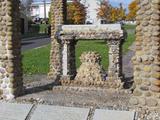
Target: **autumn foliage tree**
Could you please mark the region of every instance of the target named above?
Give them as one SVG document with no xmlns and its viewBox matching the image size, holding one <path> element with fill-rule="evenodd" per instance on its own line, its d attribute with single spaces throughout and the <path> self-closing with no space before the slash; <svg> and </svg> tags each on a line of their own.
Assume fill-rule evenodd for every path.
<svg viewBox="0 0 160 120">
<path fill-rule="evenodd" d="M 117 12 L 118 14 L 118 10 L 119 9 L 115 8 L 112 7 L 110 16 L 110 20 L 111 22 L 115 22 L 118 21 L 118 17 Z"/>
<path fill-rule="evenodd" d="M 120 7 L 115 7 L 111 6 L 111 5 L 108 0 L 102 0 L 100 4 L 100 7 L 96 10 L 98 11 L 97 16 L 99 19 L 105 19 L 108 23 L 113 22 L 125 20 L 126 14 L 125 15 L 125 10 L 122 5 L 121 2 L 119 6 Z"/>
<path fill-rule="evenodd" d="M 138 9 L 137 3 L 137 0 L 133 0 L 129 5 L 128 7 L 129 11 L 128 15 L 127 16 L 127 20 L 132 20 L 133 22 L 136 18 L 136 14 Z"/>
<path fill-rule="evenodd" d="M 98 12 L 97 13 L 97 17 L 100 19 L 104 19 L 108 22 L 112 21 L 111 20 L 111 16 L 112 6 L 108 3 L 110 2 L 106 0 L 102 0 L 104 1 L 101 1 L 100 6 L 97 10 Z"/>
<path fill-rule="evenodd" d="M 68 2 L 67 9 L 67 18 L 68 24 L 84 24 L 86 19 L 86 8 L 81 2 L 80 4 L 80 0 L 73 0 L 73 2 L 69 3 Z"/>
<path fill-rule="evenodd" d="M 124 9 L 122 3 L 120 3 L 119 6 L 117 13 L 118 15 L 118 20 L 121 21 L 126 19 L 126 12 L 125 7 Z"/>
<path fill-rule="evenodd" d="M 125 20 L 126 16 L 125 10 L 122 5 L 120 2 L 119 7 L 112 7 L 111 12 L 111 18 L 110 16 L 111 22 L 113 22 L 121 21 Z"/>
</svg>

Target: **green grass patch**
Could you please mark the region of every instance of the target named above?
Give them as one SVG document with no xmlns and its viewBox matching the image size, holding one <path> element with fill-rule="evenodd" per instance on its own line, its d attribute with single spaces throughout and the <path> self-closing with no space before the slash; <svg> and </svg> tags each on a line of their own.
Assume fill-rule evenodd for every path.
<svg viewBox="0 0 160 120">
<path fill-rule="evenodd" d="M 124 54 L 128 52 L 129 51 L 129 47 L 132 45 L 135 40 L 135 34 L 131 34 L 129 33 L 127 38 L 124 42 L 122 47 L 123 49 L 122 48 L 123 54 Z"/>
<path fill-rule="evenodd" d="M 23 65 L 24 73 L 27 74 L 47 74 L 49 70 L 49 61 L 50 49 L 50 45 L 48 45 L 48 46 L 37 49 L 30 50 L 25 52 L 23 52 Z M 101 55 L 102 59 L 102 64 L 105 70 L 106 69 L 108 68 L 108 48 L 106 43 L 102 40 L 81 40 L 80 42 L 79 40 L 76 46 L 76 62 L 77 68 L 81 65 L 79 58 L 83 52 L 88 51 L 96 51 Z M 127 49 L 131 46 L 135 39 L 135 35 L 131 32 L 132 33 L 128 33 L 128 37 L 127 40 L 124 41 L 123 48 L 123 53 L 125 53 L 130 49 Z M 124 26 L 126 27 L 124 28 L 128 30 L 128 27 Z"/>
<path fill-rule="evenodd" d="M 136 27 L 136 25 L 126 24 L 122 27 L 125 28 L 126 30 L 129 29 L 135 29 Z"/>
<path fill-rule="evenodd" d="M 48 46 L 36 49 L 25 51 L 27 52 L 23 52 L 23 70 L 25 74 L 44 74 L 48 73 L 49 69 L 49 57 L 50 49 L 50 45 L 48 45 Z"/>
<path fill-rule="evenodd" d="M 122 48 L 123 46 L 123 53 L 124 53 L 128 52 L 129 48 L 133 43 L 135 40 L 135 31 L 136 25 L 124 25 L 123 27 L 127 32 L 127 38 L 124 42 Z"/>
<path fill-rule="evenodd" d="M 108 67 L 108 47 L 105 41 L 101 40 L 82 40 L 84 41 L 79 41 L 76 47 L 76 59 L 77 63 L 76 61 L 77 68 L 79 67 L 81 63 L 80 64 L 80 59 L 79 59 L 82 53 L 88 51 L 95 51 L 99 53 L 101 55 L 102 59 L 102 64 L 105 69 L 109 68 Z"/>
</svg>

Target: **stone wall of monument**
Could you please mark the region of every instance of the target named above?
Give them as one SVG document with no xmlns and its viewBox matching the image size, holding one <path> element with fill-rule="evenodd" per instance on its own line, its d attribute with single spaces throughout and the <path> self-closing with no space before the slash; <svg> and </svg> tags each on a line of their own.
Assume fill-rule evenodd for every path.
<svg viewBox="0 0 160 120">
<path fill-rule="evenodd" d="M 19 15 L 20 17 L 19 10 L 19 0 L 1 0 L 0 3 L 0 47 L 0 97 L 6 99 L 11 99 L 21 94 L 23 90 L 22 72 L 21 63 L 21 55 L 20 48 L 21 50 L 20 31 L 20 22 Z"/>
<path fill-rule="evenodd" d="M 51 9 L 51 43 L 50 60 L 50 68 L 49 77 L 52 78 L 54 77 L 55 78 L 60 75 L 62 71 L 61 52 L 61 41 L 56 37 L 57 35 L 58 30 L 59 32 L 59 26 L 60 26 L 65 23 L 66 18 L 65 14 L 66 8 L 66 0 L 54 0 L 53 2 L 52 0 Z"/>
<path fill-rule="evenodd" d="M 80 86 L 88 86 L 92 84 L 97 85 L 103 84 L 104 80 L 105 80 L 106 74 L 103 68 L 102 69 L 101 60 L 101 56 L 96 52 L 91 51 L 89 52 L 85 52 L 81 55 L 80 59 L 82 64 L 81 65 L 77 72 L 76 78 L 75 79 L 75 83 L 78 83 L 82 85 Z"/>
<path fill-rule="evenodd" d="M 158 105 L 160 105 L 160 1 L 158 0 L 138 0 L 138 5 L 139 3 L 138 10 L 136 20 L 137 20 L 136 35 L 136 53 L 134 57 L 133 56 L 134 71 L 135 91 L 134 89 L 133 96 L 135 96 L 131 99 L 131 103 L 135 105 L 140 105 L 138 104 L 145 106 L 145 105 L 154 107 Z"/>
<path fill-rule="evenodd" d="M 62 42 L 62 75 L 61 84 L 64 86 L 72 86 L 91 87 L 98 87 L 107 88 L 122 89 L 123 87 L 121 68 L 122 66 L 122 58 L 121 60 L 122 53 L 121 49 L 124 38 L 125 40 L 124 32 L 119 24 L 110 24 L 112 25 L 97 26 L 99 27 L 92 25 L 66 25 L 62 26 L 59 32 L 59 37 L 58 37 Z M 107 43 L 109 46 L 109 64 L 108 73 L 103 71 L 99 62 L 100 62 L 100 58 L 99 54 L 96 53 L 91 51 L 92 52 L 82 54 L 81 59 L 82 64 L 76 73 L 75 56 L 75 46 L 77 41 L 82 39 L 84 39 L 95 40 L 93 39 L 105 40 L 106 44 L 106 51 L 107 49 Z M 106 56 L 108 55 L 107 53 Z"/>
</svg>

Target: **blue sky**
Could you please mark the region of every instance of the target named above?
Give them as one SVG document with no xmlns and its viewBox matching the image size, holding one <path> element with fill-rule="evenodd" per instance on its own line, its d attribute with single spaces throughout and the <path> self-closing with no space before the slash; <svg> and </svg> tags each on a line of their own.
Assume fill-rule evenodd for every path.
<svg viewBox="0 0 160 120">
<path fill-rule="evenodd" d="M 126 8 L 128 5 L 132 0 L 109 0 L 112 5 L 114 6 L 118 6 L 120 4 L 118 3 L 123 3 L 123 4 Z M 35 0 L 33 1 L 39 2 L 40 1 L 44 1 L 42 0 Z M 45 1 L 49 1 L 51 0 L 47 0 Z"/>
<path fill-rule="evenodd" d="M 133 1 L 131 0 L 109 0 L 112 5 L 114 6 L 118 6 L 120 4 L 118 3 L 122 3 L 125 7 L 128 7 L 128 3 L 129 4 Z"/>
</svg>

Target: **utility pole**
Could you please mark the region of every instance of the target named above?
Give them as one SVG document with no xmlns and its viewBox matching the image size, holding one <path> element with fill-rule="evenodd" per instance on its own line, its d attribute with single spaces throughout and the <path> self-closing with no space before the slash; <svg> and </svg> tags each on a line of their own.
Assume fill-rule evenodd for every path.
<svg viewBox="0 0 160 120">
<path fill-rule="evenodd" d="M 46 23 L 46 0 L 42 1 L 44 2 L 44 19 Z"/>
</svg>

